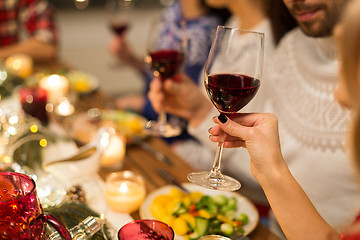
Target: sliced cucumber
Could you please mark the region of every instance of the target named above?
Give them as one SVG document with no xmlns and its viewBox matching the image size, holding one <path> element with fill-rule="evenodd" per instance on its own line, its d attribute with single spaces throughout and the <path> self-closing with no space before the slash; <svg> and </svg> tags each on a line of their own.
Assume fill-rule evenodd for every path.
<svg viewBox="0 0 360 240">
<path fill-rule="evenodd" d="M 196 231 L 199 235 L 200 236 L 206 235 L 206 234 L 208 230 L 209 224 L 209 220 L 203 218 L 197 217 L 195 220 L 196 224 L 195 225 L 195 233 Z"/>
<path fill-rule="evenodd" d="M 234 231 L 234 229 L 232 225 L 227 223 L 223 223 L 222 225 L 221 223 L 220 230 L 221 232 L 227 236 L 231 235 Z"/>
</svg>

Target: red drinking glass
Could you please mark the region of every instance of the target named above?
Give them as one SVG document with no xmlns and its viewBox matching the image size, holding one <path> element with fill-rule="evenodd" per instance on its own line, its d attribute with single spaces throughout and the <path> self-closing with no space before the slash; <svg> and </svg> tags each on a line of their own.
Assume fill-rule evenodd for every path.
<svg viewBox="0 0 360 240">
<path fill-rule="evenodd" d="M 162 240 L 174 240 L 174 232 L 172 228 L 168 225 L 160 221 L 156 220 L 143 219 L 141 220 L 136 220 L 129 223 L 125 225 L 119 230 L 118 235 L 118 240 L 147 240 L 151 239 Z"/>
<path fill-rule="evenodd" d="M 34 180 L 23 174 L 12 172 L 0 172 L 0 239 L 10 239 L 39 240 L 46 239 L 47 235 L 45 231 L 45 224 L 46 222 L 56 229 L 65 240 L 72 240 L 71 235 L 58 219 L 51 215 L 44 213 L 37 195 L 36 186 Z"/>
<path fill-rule="evenodd" d="M 34 117 L 40 120 L 42 124 L 47 125 L 49 121 L 48 114 L 46 110 L 47 100 L 47 94 L 46 90 L 38 87 L 34 87 L 30 88 L 21 88 L 19 91 L 21 105 L 25 113 Z"/>
</svg>

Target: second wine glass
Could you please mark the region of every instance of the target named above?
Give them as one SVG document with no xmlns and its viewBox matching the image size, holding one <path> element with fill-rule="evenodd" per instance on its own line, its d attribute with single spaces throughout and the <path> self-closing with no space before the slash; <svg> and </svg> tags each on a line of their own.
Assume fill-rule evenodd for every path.
<svg viewBox="0 0 360 240">
<path fill-rule="evenodd" d="M 131 12 L 130 10 L 134 8 L 134 0 L 107 0 L 107 6 L 106 6 L 109 11 L 110 15 L 109 24 L 111 30 L 116 36 L 121 37 L 123 36 L 129 27 L 130 21 L 130 16 Z"/>
<path fill-rule="evenodd" d="M 147 54 L 145 57 L 145 61 L 152 70 L 155 77 L 159 77 L 161 81 L 165 81 L 167 79 L 173 79 L 176 74 L 180 72 L 184 63 L 187 49 L 187 42 L 186 23 L 183 21 L 167 23 L 160 18 L 154 18 L 151 24 L 150 31 L 148 38 L 147 49 Z M 173 137 L 179 135 L 182 130 L 180 126 L 168 122 L 166 113 L 163 111 L 159 113 L 157 121 L 149 121 L 145 128 L 146 132 L 152 135 L 166 137 Z"/>
<path fill-rule="evenodd" d="M 210 99 L 219 112 L 224 114 L 230 118 L 252 100 L 259 88 L 262 74 L 264 47 L 264 34 L 261 33 L 219 26 L 208 57 L 204 73 L 204 82 L 207 93 Z M 240 182 L 235 179 L 221 173 L 221 158 L 226 134 L 222 133 L 220 139 L 212 168 L 210 172 L 193 172 L 188 175 L 189 181 L 211 189 L 230 191 L 235 191 L 241 187 Z"/>
</svg>

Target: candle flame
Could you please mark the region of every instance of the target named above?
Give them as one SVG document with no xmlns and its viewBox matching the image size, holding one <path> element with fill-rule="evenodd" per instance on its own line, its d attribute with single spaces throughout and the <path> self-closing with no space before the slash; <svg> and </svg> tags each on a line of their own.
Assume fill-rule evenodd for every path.
<svg viewBox="0 0 360 240">
<path fill-rule="evenodd" d="M 9 118 L 9 122 L 12 126 L 13 125 L 17 124 L 19 120 L 18 117 L 19 116 L 14 115 Z"/>
<path fill-rule="evenodd" d="M 121 183 L 120 187 L 120 191 L 121 193 L 125 193 L 128 192 L 128 187 L 126 183 Z"/>
<path fill-rule="evenodd" d="M 59 86 L 60 84 L 60 76 L 55 74 L 52 75 L 48 77 L 48 82 L 49 86 Z"/>
<path fill-rule="evenodd" d="M 62 100 L 61 98 L 59 105 L 57 107 L 57 114 L 63 116 L 67 116 L 71 115 L 74 111 L 75 110 L 73 105 L 65 98 L 63 98 Z"/>
</svg>

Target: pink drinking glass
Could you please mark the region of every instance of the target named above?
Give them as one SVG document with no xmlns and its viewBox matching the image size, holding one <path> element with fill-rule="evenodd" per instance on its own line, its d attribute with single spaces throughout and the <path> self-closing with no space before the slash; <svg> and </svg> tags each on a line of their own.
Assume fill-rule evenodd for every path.
<svg viewBox="0 0 360 240">
<path fill-rule="evenodd" d="M 37 195 L 36 186 L 34 180 L 23 174 L 12 172 L 0 172 L 0 239 L 18 239 L 39 240 L 46 239 L 47 235 L 45 231 L 45 224 L 46 222 L 56 229 L 65 240 L 72 240 L 71 235 L 62 223 L 56 218 L 43 212 L 40 202 Z"/>
<path fill-rule="evenodd" d="M 150 240 L 148 239 L 157 240 L 174 240 L 174 232 L 172 228 L 168 225 L 158 220 L 143 219 L 141 220 L 136 220 L 129 223 L 125 225 L 119 230 L 118 235 L 118 240 Z"/>
</svg>

